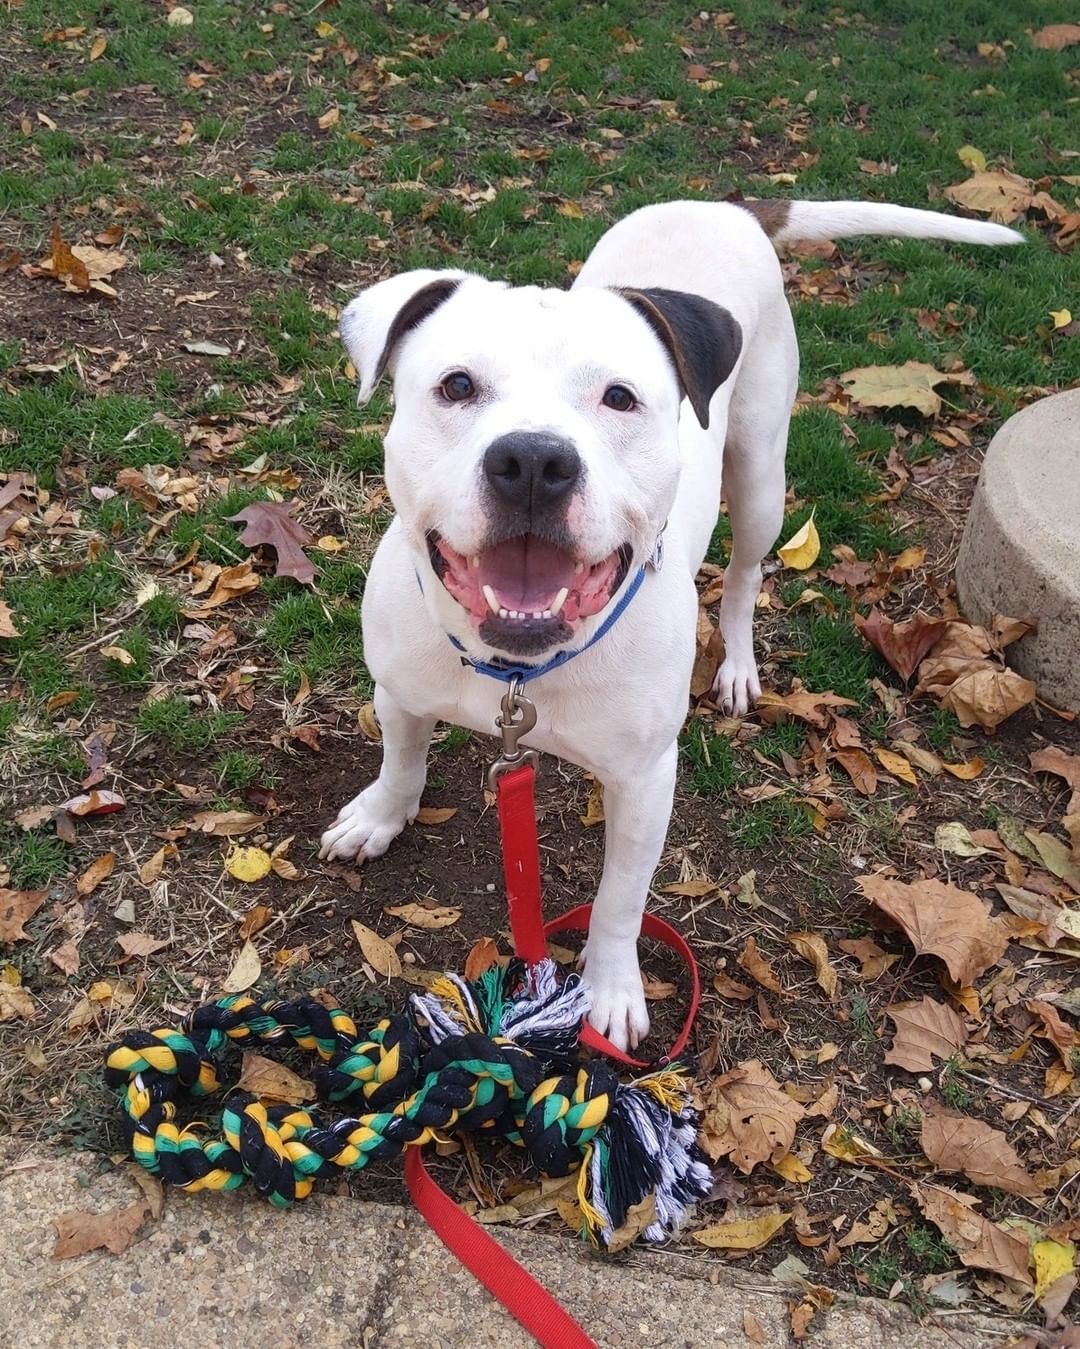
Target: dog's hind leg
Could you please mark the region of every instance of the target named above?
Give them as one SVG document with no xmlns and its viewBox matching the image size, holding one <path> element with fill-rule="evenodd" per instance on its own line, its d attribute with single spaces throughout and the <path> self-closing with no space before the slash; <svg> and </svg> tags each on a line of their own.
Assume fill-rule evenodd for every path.
<svg viewBox="0 0 1080 1349">
<path fill-rule="evenodd" d="M 332 825 L 322 834 L 320 856 L 325 859 L 372 858 L 382 855 L 407 823 L 415 819 L 426 778 L 427 751 L 436 722 L 434 717 L 415 716 L 400 706 L 381 684 L 375 689 L 375 710 L 382 730 L 384 747 L 382 765 L 377 779 L 343 807 Z"/>
<path fill-rule="evenodd" d="M 719 620 L 726 652 L 714 684 L 718 702 L 728 714 L 743 716 L 761 692 L 753 645 L 753 617 L 762 579 L 762 562 L 782 530 L 785 498 L 785 464 L 790 412 L 797 385 L 797 350 L 790 318 L 785 304 L 778 332 L 759 332 L 743 363 L 731 406 L 724 450 L 723 479 L 732 532 L 732 554 L 725 572 Z"/>
</svg>

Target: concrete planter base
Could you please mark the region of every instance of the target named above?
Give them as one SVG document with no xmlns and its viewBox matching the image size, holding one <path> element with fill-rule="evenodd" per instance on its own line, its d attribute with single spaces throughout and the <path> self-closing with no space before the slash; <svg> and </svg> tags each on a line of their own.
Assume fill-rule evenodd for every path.
<svg viewBox="0 0 1080 1349">
<path fill-rule="evenodd" d="M 966 617 L 987 625 L 994 613 L 1039 620 L 1039 629 L 1009 649 L 1010 664 L 1037 684 L 1040 698 L 1069 711 L 1080 709 L 1080 388 L 1041 400 L 1007 420 L 988 448 L 958 554 L 956 576 L 959 599 Z"/>
</svg>

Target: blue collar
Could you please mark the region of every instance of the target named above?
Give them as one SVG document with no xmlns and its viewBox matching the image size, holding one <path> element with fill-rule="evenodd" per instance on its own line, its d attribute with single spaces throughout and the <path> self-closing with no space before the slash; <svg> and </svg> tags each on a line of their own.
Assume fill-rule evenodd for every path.
<svg viewBox="0 0 1080 1349">
<path fill-rule="evenodd" d="M 490 662 L 476 659 L 466 654 L 462 654 L 462 663 L 471 667 L 477 672 L 508 683 L 516 677 L 523 683 L 548 673 L 578 656 L 598 642 L 607 633 L 626 610 L 644 581 L 648 564 L 641 567 L 611 612 L 584 646 L 576 649 L 559 651 L 554 657 L 540 665 L 523 665 L 511 663 L 498 658 Z M 460 652 L 465 652 L 465 648 L 453 635 L 447 634 L 452 645 Z"/>
</svg>

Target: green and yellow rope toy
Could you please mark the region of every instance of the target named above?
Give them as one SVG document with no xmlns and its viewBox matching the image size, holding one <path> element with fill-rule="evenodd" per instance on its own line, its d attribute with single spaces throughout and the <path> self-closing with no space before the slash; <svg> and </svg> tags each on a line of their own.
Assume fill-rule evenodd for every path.
<svg viewBox="0 0 1080 1349">
<path fill-rule="evenodd" d="M 345 1011 L 310 998 L 263 1002 L 233 995 L 199 1006 L 179 1028 L 132 1032 L 108 1051 L 104 1079 L 121 1097 L 124 1127 L 135 1159 L 164 1182 L 190 1190 L 232 1190 L 248 1180 L 273 1203 L 282 1207 L 310 1193 L 314 1180 L 350 1171 L 454 1131 L 487 1131 L 525 1149 L 542 1174 L 563 1177 L 576 1169 L 585 1236 L 602 1246 L 633 1205 L 652 1192 L 658 1217 L 643 1235 L 657 1241 L 675 1231 L 690 1205 L 710 1191 L 711 1173 L 695 1142 L 698 1121 L 689 1101 L 689 1067 L 678 1063 L 624 1085 L 603 1060 L 581 1061 L 575 1057 L 586 1006 L 585 992 L 575 975 L 558 985 L 553 961 L 527 966 L 515 959 L 505 968 L 493 967 L 472 984 L 449 974 L 412 1000 L 411 1014 L 386 1017 L 363 1038 Z M 331 1103 L 362 1101 L 365 1112 L 329 1122 L 303 1108 L 265 1105 L 249 1093 L 236 1091 L 225 1102 L 221 1137 L 207 1137 L 202 1125 L 175 1125 L 178 1093 L 205 1098 L 220 1087 L 219 1052 L 231 1042 L 246 1045 L 294 1044 L 317 1053 L 323 1062 L 312 1077 L 320 1100 Z"/>
</svg>

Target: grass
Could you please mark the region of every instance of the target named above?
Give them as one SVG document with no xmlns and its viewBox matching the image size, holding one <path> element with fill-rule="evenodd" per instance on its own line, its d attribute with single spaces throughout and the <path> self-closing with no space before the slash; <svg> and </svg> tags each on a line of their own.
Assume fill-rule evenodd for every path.
<svg viewBox="0 0 1080 1349">
<path fill-rule="evenodd" d="M 159 741 L 171 749 L 186 753 L 202 753 L 241 724 L 243 720 L 242 714 L 220 711 L 199 712 L 189 702 L 178 695 L 143 703 L 136 712 L 135 725 L 138 731 Z"/>
</svg>

